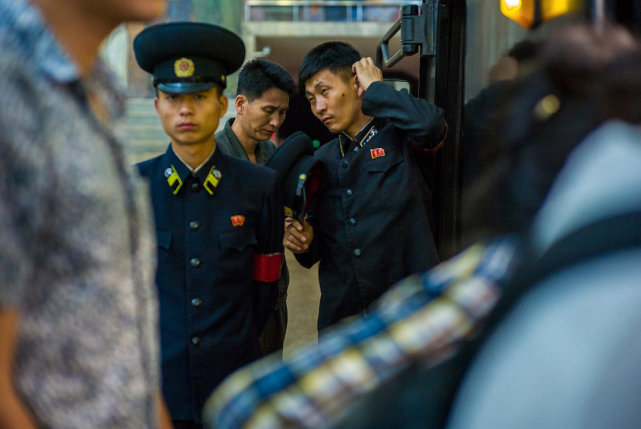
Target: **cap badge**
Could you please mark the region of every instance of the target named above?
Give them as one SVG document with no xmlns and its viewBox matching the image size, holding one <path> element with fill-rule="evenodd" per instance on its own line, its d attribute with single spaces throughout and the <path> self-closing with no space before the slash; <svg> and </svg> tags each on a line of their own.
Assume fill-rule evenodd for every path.
<svg viewBox="0 0 641 429">
<path fill-rule="evenodd" d="M 234 227 L 243 226 L 245 221 L 245 217 L 242 215 L 235 215 L 230 217 L 232 224 Z"/>
<path fill-rule="evenodd" d="M 370 149 L 371 154 L 371 158 L 374 159 L 376 158 L 385 156 L 385 152 L 383 148 L 373 148 L 375 149 Z"/>
<path fill-rule="evenodd" d="M 190 77 L 194 75 L 195 67 L 194 62 L 190 59 L 184 57 L 175 61 L 174 66 L 174 72 L 177 77 Z"/>
</svg>

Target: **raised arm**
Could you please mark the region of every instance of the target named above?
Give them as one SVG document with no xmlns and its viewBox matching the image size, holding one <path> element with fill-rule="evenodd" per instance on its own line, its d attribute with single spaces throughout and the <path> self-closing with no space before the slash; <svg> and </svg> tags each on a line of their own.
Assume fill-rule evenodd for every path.
<svg viewBox="0 0 641 429">
<path fill-rule="evenodd" d="M 445 136 L 446 126 L 441 109 L 425 100 L 414 97 L 402 90 L 398 91 L 382 81 L 382 74 L 371 58 L 364 58 L 353 65 L 353 71 L 356 75 L 357 81 L 363 93 L 362 109 L 365 114 L 370 116 L 387 118 L 398 128 L 406 131 L 410 142 L 419 147 L 426 149 L 432 149 L 441 143 Z"/>
</svg>

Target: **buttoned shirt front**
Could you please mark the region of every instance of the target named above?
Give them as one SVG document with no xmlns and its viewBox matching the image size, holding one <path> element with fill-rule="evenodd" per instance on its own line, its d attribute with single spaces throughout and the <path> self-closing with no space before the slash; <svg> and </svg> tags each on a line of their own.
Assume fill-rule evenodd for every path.
<svg viewBox="0 0 641 429">
<path fill-rule="evenodd" d="M 319 331 L 347 316 L 364 313 L 369 305 L 383 294 L 388 287 L 408 275 L 422 271 L 434 265 L 438 260 L 430 224 L 431 212 L 431 191 L 423 176 L 422 169 L 426 169 L 430 162 L 420 152 L 436 145 L 443 134 L 444 126 L 440 109 L 403 91 L 396 91 L 385 83 L 375 81 L 363 95 L 362 108 L 364 113 L 375 118 L 353 140 L 343 134 L 319 148 L 313 156 L 324 164 L 323 182 L 310 211 L 309 222 L 314 228 L 314 236 L 309 252 L 295 255 L 300 264 L 308 267 L 319 261 L 319 279 L 321 291 L 318 325 Z"/>
<path fill-rule="evenodd" d="M 226 154 L 237 158 L 249 161 L 249 157 L 231 127 L 235 119 L 231 117 L 225 124 L 224 128 L 216 133 L 215 138 L 217 149 Z M 259 141 L 255 151 L 256 159 L 256 163 L 263 165 L 269 159 L 276 149 L 276 145 L 271 140 Z M 287 292 L 289 284 L 289 272 L 284 260 L 281 272 L 281 276 L 278 287 L 279 294 L 279 298 L 277 303 L 277 307 L 286 305 Z"/>
<path fill-rule="evenodd" d="M 165 154 L 138 164 L 139 170 L 150 182 L 158 245 L 158 267 L 156 279 L 160 300 L 163 393 L 173 419 L 200 421 L 201 409 L 206 398 L 217 384 L 232 371 L 260 356 L 258 336 L 268 315 L 273 308 L 277 295 L 276 278 L 264 281 L 256 280 L 257 261 L 279 255 L 276 272 L 279 272 L 282 255 L 282 238 L 283 218 L 279 209 L 280 199 L 275 188 L 276 174 L 273 170 L 228 156 L 216 148 L 212 156 L 194 173 L 180 160 L 169 145 Z"/>
<path fill-rule="evenodd" d="M 42 427 L 65 428 L 154 428 L 158 426 L 156 402 L 159 387 L 157 329 L 157 304 L 153 279 L 155 264 L 150 206 L 146 189 L 136 172 L 126 160 L 122 148 L 111 130 L 112 121 L 122 110 L 124 99 L 100 63 L 88 79 L 81 79 L 75 65 L 47 28 L 37 9 L 24 0 L 0 0 L 0 93 L 2 97 L 0 119 L 0 307 L 17 310 L 20 318 L 13 367 L 13 380 L 21 398 Z M 106 124 L 96 119 L 88 105 L 88 92 L 101 99 L 109 114 Z"/>
</svg>

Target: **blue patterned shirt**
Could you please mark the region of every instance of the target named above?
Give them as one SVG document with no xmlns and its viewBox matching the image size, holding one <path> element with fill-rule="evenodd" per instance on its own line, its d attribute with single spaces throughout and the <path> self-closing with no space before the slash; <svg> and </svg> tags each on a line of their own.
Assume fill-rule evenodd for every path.
<svg viewBox="0 0 641 429">
<path fill-rule="evenodd" d="M 329 426 L 341 417 L 341 412 L 365 394 L 372 391 L 416 362 L 435 363 L 452 353 L 460 340 L 470 335 L 477 323 L 489 313 L 500 295 L 501 282 L 513 266 L 516 240 L 502 237 L 488 244 L 477 244 L 422 275 L 410 276 L 388 291 L 368 316 L 350 319 L 328 331 L 319 339 L 319 343 L 299 350 L 291 357 L 281 362 L 277 357 L 269 356 L 233 374 L 217 389 L 207 403 L 204 416 L 208 427 L 221 429 L 303 427 L 316 428 Z"/>
<path fill-rule="evenodd" d="M 46 27 L 38 10 L 26 0 L 0 0 L 0 241 L 0 307 L 18 311 L 19 322 L 13 366 L 15 388 L 40 426 L 59 428 L 157 428 L 155 397 L 159 389 L 156 298 L 153 284 L 155 250 L 148 194 L 113 134 L 110 121 L 122 111 L 124 99 L 110 83 L 111 78 L 99 63 L 89 79 L 81 79 L 77 68 Z M 96 119 L 88 105 L 89 93 L 107 108 L 108 118 Z"/>
</svg>

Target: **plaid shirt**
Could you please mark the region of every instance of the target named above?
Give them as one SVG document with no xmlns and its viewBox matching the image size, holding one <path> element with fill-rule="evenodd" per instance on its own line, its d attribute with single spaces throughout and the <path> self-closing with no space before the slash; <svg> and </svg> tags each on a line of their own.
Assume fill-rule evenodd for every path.
<svg viewBox="0 0 641 429">
<path fill-rule="evenodd" d="M 477 244 L 424 274 L 411 276 L 402 281 L 381 298 L 371 313 L 365 317 L 349 319 L 324 334 L 317 345 L 308 346 L 282 362 L 274 356 L 267 357 L 235 373 L 223 383 L 210 399 L 205 410 L 205 421 L 211 426 L 219 429 L 244 428 L 327 427 L 339 418 L 343 410 L 357 399 L 398 374 L 415 362 L 438 362 L 453 352 L 458 342 L 472 332 L 476 324 L 492 309 L 500 294 L 500 283 L 513 265 L 516 243 L 513 238 L 501 238 L 486 244 Z"/>
</svg>

